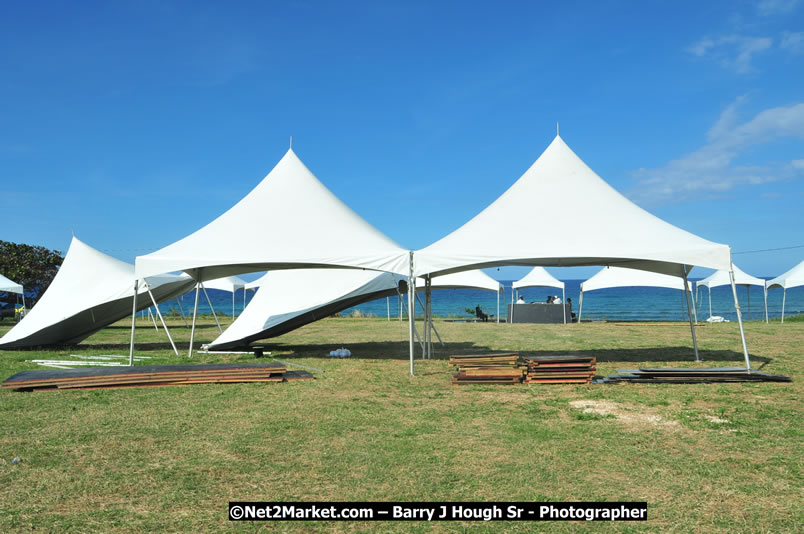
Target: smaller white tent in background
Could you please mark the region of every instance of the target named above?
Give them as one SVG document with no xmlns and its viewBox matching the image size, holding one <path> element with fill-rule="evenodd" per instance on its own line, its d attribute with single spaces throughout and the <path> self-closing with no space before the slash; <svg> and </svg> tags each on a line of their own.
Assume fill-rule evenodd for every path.
<svg viewBox="0 0 804 534">
<path fill-rule="evenodd" d="M 526 276 L 519 280 L 514 282 L 512 286 L 514 290 L 530 287 L 553 287 L 562 289 L 562 303 L 566 303 L 565 284 L 554 277 L 542 267 L 538 266 L 532 269 Z M 565 307 L 564 318 L 564 322 L 566 325 L 566 309 Z M 514 301 L 514 292 L 512 292 L 512 304 Z"/>
<path fill-rule="evenodd" d="M 4 276 L 0 273 L 0 292 L 9 292 L 18 294 L 22 295 L 23 304 L 23 308 L 25 308 L 24 289 L 22 285 L 14 282 Z"/>
<path fill-rule="evenodd" d="M 232 317 L 235 318 L 235 297 L 236 291 L 241 290 L 243 291 L 243 307 L 246 308 L 246 290 L 247 282 L 239 277 L 237 276 L 227 276 L 203 282 L 204 289 L 214 289 L 232 293 Z"/>
<path fill-rule="evenodd" d="M 696 302 L 698 295 L 698 288 L 707 286 L 709 299 L 709 317 L 712 317 L 711 289 L 715 287 L 726 286 L 731 286 L 731 282 L 729 272 L 724 270 L 719 270 L 700 281 L 696 282 Z M 763 288 L 763 293 L 765 297 L 765 317 L 767 322 L 768 317 L 767 304 L 767 293 L 765 289 L 765 280 L 754 277 L 744 272 L 735 265 L 733 265 L 734 279 L 735 284 L 745 286 L 748 292 L 748 311 L 750 319 L 750 285 L 758 286 Z"/>
<path fill-rule="evenodd" d="M 604 267 L 603 269 L 582 283 L 580 289 L 578 320 L 580 323 L 582 311 L 584 293 L 596 290 L 623 287 L 659 287 L 684 291 L 684 282 L 681 277 L 621 267 Z M 687 289 L 692 295 L 692 285 L 688 281 Z M 688 310 L 690 306 L 695 314 L 695 306 L 690 304 L 687 299 Z M 697 313 L 694 319 L 697 323 Z M 683 298 L 682 300 L 682 311 L 683 309 Z"/>
<path fill-rule="evenodd" d="M 500 309 L 500 293 L 505 289 L 500 282 L 492 278 L 481 270 L 476 270 L 464 271 L 436 277 L 432 279 L 432 289 L 458 289 L 462 288 L 477 289 L 492 291 L 497 293 L 497 309 L 496 322 L 499 323 Z M 425 284 L 423 279 L 417 279 L 417 287 L 420 291 L 424 290 Z"/>
<path fill-rule="evenodd" d="M 104 327 L 132 314 L 134 292 L 131 281 L 134 277 L 134 266 L 100 252 L 74 237 L 58 272 L 49 287 L 26 316 L 0 339 L 0 349 L 17 348 L 78 343 Z M 187 275 L 160 275 L 146 278 L 139 291 L 144 297 L 137 311 L 155 305 L 160 318 L 157 303 L 182 295 L 192 288 L 194 281 Z M 172 345 L 172 339 L 166 330 Z"/>
<path fill-rule="evenodd" d="M 804 285 L 804 261 L 803 261 L 783 274 L 773 279 L 766 282 L 766 291 L 775 288 L 783 288 L 782 319 L 782 324 L 784 321 L 784 317 L 786 298 L 786 290 Z"/>
</svg>

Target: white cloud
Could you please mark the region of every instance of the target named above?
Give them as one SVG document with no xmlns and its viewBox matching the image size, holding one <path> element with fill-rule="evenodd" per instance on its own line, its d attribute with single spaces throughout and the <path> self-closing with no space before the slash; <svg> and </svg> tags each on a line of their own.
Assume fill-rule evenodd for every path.
<svg viewBox="0 0 804 534">
<path fill-rule="evenodd" d="M 687 48 L 688 52 L 699 57 L 710 56 L 717 60 L 725 67 L 742 74 L 748 73 L 754 70 L 751 63 L 754 55 L 771 48 L 773 44 L 773 39 L 769 37 L 753 37 L 733 34 L 722 36 L 716 39 L 705 38 Z"/>
<path fill-rule="evenodd" d="M 783 32 L 779 47 L 790 52 L 800 54 L 804 54 L 804 32 Z"/>
<path fill-rule="evenodd" d="M 790 13 L 797 7 L 799 0 L 760 0 L 757 4 L 757 10 L 760 15 L 767 16 Z"/>
<path fill-rule="evenodd" d="M 738 123 L 738 108 L 745 98 L 741 97 L 725 109 L 707 134 L 707 144 L 697 150 L 670 162 L 662 168 L 636 170 L 633 174 L 638 184 L 628 193 L 630 197 L 641 203 L 656 203 L 685 201 L 700 197 L 722 194 L 742 185 L 757 185 L 785 179 L 804 174 L 804 160 L 794 160 L 788 164 L 768 163 L 749 165 L 735 165 L 735 160 L 755 147 L 779 138 L 790 137 L 804 139 L 804 103 L 764 110 L 745 123 Z"/>
</svg>

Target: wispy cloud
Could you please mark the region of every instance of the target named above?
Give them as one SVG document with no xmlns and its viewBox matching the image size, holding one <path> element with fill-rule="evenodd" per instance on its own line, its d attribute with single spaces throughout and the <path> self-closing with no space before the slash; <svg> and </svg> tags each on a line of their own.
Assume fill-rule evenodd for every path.
<svg viewBox="0 0 804 534">
<path fill-rule="evenodd" d="M 734 35 L 725 35 L 715 39 L 705 38 L 687 48 L 688 52 L 698 57 L 713 57 L 724 66 L 741 74 L 745 74 L 753 71 L 752 60 L 755 55 L 772 47 L 773 39 L 769 37 L 754 37 L 732 34 Z"/>
<path fill-rule="evenodd" d="M 804 54 L 804 32 L 783 32 L 780 44 L 780 48 L 796 54 Z"/>
<path fill-rule="evenodd" d="M 780 138 L 791 137 L 804 139 L 804 103 L 764 110 L 746 122 L 739 123 L 738 108 L 746 99 L 742 96 L 724 110 L 707 134 L 707 143 L 699 149 L 656 169 L 640 169 L 632 173 L 638 184 L 629 192 L 629 196 L 637 202 L 649 204 L 686 201 L 705 196 L 719 196 L 739 186 L 763 184 L 804 175 L 804 160 L 799 159 L 784 163 L 770 162 L 749 165 L 735 164 L 735 160 L 757 146 Z"/>
<path fill-rule="evenodd" d="M 760 0 L 756 5 L 758 13 L 763 16 L 770 16 L 790 13 L 795 10 L 800 0 Z"/>
</svg>

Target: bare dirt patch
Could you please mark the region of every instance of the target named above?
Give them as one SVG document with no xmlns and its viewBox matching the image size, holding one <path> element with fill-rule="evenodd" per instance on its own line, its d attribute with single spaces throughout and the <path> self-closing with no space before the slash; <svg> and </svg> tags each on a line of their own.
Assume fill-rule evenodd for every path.
<svg viewBox="0 0 804 534">
<path fill-rule="evenodd" d="M 679 422 L 672 420 L 668 420 L 657 414 L 653 413 L 649 413 L 644 409 L 640 410 L 614 402 L 608 401 L 584 400 L 570 401 L 570 406 L 580 410 L 584 413 L 595 414 L 605 416 L 612 416 L 618 421 L 628 425 L 677 426 Z"/>
</svg>

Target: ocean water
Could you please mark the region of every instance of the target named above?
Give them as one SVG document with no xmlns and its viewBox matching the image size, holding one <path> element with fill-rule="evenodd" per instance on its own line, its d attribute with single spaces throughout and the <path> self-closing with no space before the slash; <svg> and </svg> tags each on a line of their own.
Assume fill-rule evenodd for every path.
<svg viewBox="0 0 804 534">
<path fill-rule="evenodd" d="M 663 288 L 631 287 L 598 290 L 585 293 L 582 314 L 584 320 L 642 321 L 675 321 L 686 320 L 682 292 Z M 434 316 L 441 317 L 469 318 L 466 308 L 474 309 L 478 305 L 487 313 L 497 316 L 497 295 L 493 292 L 469 289 L 452 289 L 448 290 L 432 290 L 432 305 Z M 738 296 L 744 320 L 764 320 L 763 289 L 755 286 L 750 288 L 750 296 L 745 287 L 738 287 Z M 362 315 L 382 317 L 390 316 L 397 319 L 399 312 L 399 299 L 395 296 L 364 303 L 340 312 L 347 316 L 358 310 Z M 736 317 L 730 285 L 712 289 L 711 302 L 712 314 L 735 322 Z M 218 315 L 231 316 L 233 311 L 232 293 L 216 290 L 208 290 L 210 299 Z M 804 286 L 788 290 L 785 306 L 785 316 L 804 313 Z M 554 288 L 526 288 L 520 291 L 527 302 L 544 302 L 549 294 L 561 296 L 561 291 Z M 775 288 L 768 293 L 768 315 L 772 318 L 781 316 L 783 290 Z M 565 280 L 566 296 L 572 298 L 573 312 L 578 313 L 581 280 Z M 698 294 L 697 305 L 698 319 L 702 321 L 709 317 L 709 296 L 706 288 L 701 288 Z M 506 304 L 511 302 L 511 280 L 505 280 L 505 293 L 500 293 L 500 317 L 505 318 Z M 192 314 L 194 292 L 183 296 L 183 308 L 186 314 Z M 238 291 L 234 299 L 234 314 L 239 315 L 243 309 L 243 291 Z M 174 300 L 159 305 L 164 314 L 172 309 L 177 312 L 178 301 Z M 210 309 L 202 293 L 199 302 L 199 314 L 210 314 Z M 417 315 L 422 315 L 422 307 L 417 303 Z M 254 294 L 247 292 L 247 303 Z M 419 294 L 423 303 L 425 295 Z"/>
</svg>

